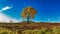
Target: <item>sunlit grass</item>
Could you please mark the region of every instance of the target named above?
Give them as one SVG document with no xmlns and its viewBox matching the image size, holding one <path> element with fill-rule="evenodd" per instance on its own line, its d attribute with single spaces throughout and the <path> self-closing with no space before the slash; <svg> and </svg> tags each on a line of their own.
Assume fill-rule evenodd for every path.
<svg viewBox="0 0 60 34">
<path fill-rule="evenodd" d="M 18 33 L 10 30 L 6 28 L 0 27 L 0 34 L 18 34 Z"/>
</svg>

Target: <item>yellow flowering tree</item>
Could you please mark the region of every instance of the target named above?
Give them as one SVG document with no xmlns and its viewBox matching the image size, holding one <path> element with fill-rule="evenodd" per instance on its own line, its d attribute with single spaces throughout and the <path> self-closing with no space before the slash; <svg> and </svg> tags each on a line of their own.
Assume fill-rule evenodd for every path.
<svg viewBox="0 0 60 34">
<path fill-rule="evenodd" d="M 35 9 L 32 7 L 26 7 L 25 9 L 24 7 L 22 14 L 20 15 L 24 18 L 27 18 L 28 23 L 30 18 L 33 19 L 36 13 L 37 13 Z"/>
</svg>

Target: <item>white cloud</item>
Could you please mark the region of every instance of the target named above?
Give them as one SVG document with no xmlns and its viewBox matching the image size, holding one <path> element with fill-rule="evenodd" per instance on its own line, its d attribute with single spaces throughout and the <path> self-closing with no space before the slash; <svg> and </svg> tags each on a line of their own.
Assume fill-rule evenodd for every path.
<svg viewBox="0 0 60 34">
<path fill-rule="evenodd" d="M 9 6 L 5 6 L 7 7 L 3 7 L 0 11 L 0 22 L 10 22 L 11 19 L 15 24 L 15 22 L 19 22 L 19 20 L 17 20 L 14 18 L 10 17 L 7 15 L 3 13 L 2 12 L 6 10 L 13 8 Z"/>
<path fill-rule="evenodd" d="M 0 10 L 0 12 L 3 11 L 13 8 L 9 6 L 6 6 L 4 7 Z"/>
<path fill-rule="evenodd" d="M 11 19 L 13 22 L 19 22 L 19 21 L 6 15 L 0 12 L 0 22 L 10 22 Z"/>
</svg>

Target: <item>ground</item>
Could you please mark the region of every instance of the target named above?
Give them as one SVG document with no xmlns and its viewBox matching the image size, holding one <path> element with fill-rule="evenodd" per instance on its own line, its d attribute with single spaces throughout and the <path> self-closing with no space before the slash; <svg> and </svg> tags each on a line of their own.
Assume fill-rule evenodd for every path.
<svg viewBox="0 0 60 34">
<path fill-rule="evenodd" d="M 26 22 L 14 23 L 4 23 L 0 22 L 0 27 L 6 28 L 13 31 L 18 30 L 20 30 L 18 31 L 20 34 L 20 31 L 28 30 L 32 30 L 37 29 L 47 28 L 47 29 L 57 26 L 55 27 L 60 26 L 60 23 L 50 23 L 42 22 L 38 23 L 36 22 L 32 22 L 30 23 Z"/>
</svg>

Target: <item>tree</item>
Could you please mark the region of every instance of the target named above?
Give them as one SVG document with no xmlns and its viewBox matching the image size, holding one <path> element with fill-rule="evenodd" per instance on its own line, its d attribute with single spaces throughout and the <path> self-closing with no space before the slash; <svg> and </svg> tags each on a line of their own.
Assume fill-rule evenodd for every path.
<svg viewBox="0 0 60 34">
<path fill-rule="evenodd" d="M 26 7 L 25 9 L 24 7 L 22 14 L 20 15 L 24 18 L 27 18 L 28 23 L 30 18 L 33 19 L 36 13 L 37 13 L 35 9 L 31 7 Z"/>
</svg>

